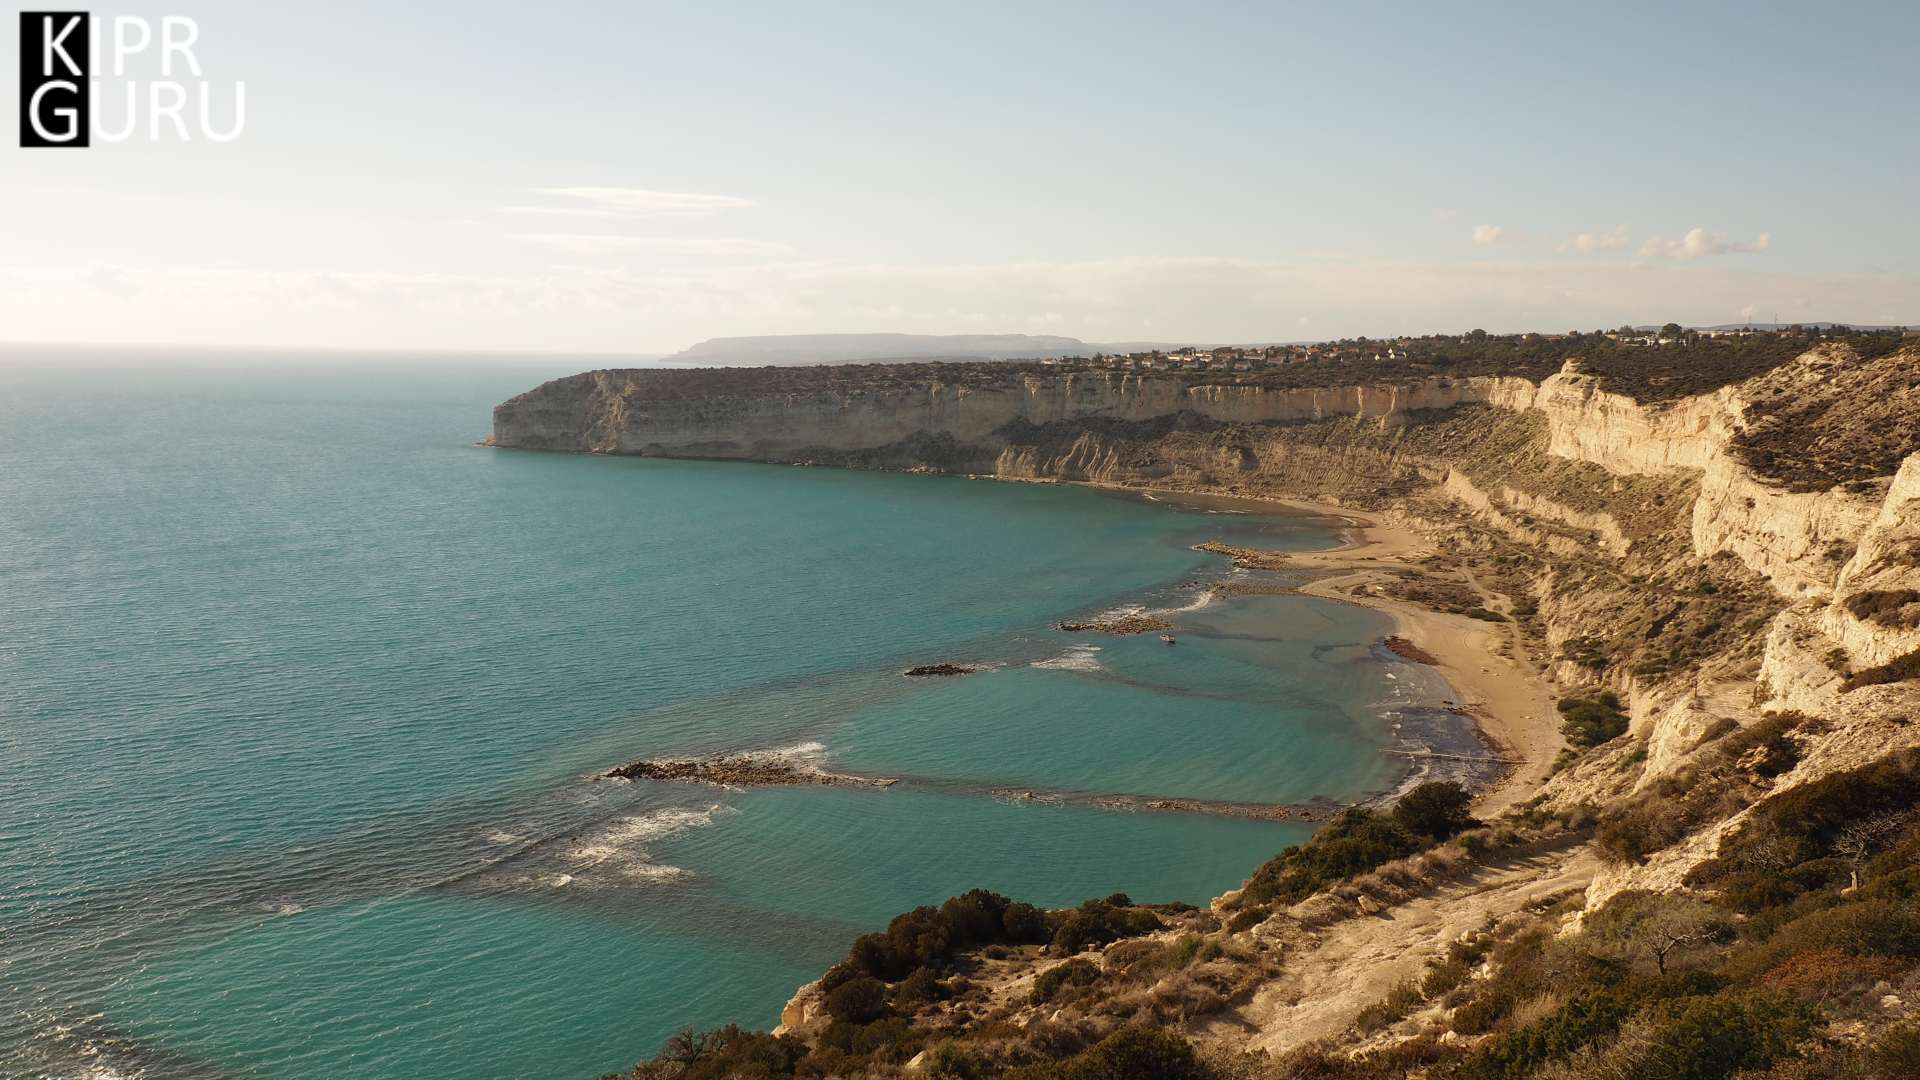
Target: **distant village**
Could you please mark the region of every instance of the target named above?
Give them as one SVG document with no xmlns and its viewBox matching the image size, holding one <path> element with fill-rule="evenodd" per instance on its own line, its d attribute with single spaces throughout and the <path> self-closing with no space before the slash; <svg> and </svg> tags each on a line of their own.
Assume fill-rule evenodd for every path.
<svg viewBox="0 0 1920 1080">
<path fill-rule="evenodd" d="M 1425 360 L 1482 347 L 1496 341 L 1519 346 L 1564 347 L 1568 344 L 1608 342 L 1612 345 L 1633 348 L 1685 347 L 1708 343 L 1761 339 L 1842 339 L 1860 336 L 1920 339 L 1920 330 L 1901 327 L 1859 330 L 1843 326 L 1813 327 L 1799 326 L 1690 329 L 1670 324 L 1657 330 L 1629 327 L 1608 331 L 1507 335 L 1491 335 L 1478 329 L 1464 334 L 1372 339 L 1363 337 L 1316 343 L 1203 347 L 1189 346 L 1171 349 L 1084 356 L 1059 356 L 1040 359 L 1041 365 L 1075 368 L 1182 371 L 1253 371 L 1290 365 Z"/>
</svg>

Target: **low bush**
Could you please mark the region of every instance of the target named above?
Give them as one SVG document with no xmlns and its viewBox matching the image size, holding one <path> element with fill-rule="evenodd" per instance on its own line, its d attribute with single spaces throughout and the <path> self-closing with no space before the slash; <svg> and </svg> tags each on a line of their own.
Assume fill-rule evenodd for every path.
<svg viewBox="0 0 1920 1080">
<path fill-rule="evenodd" d="M 1393 817 L 1414 834 L 1436 841 L 1443 841 L 1479 823 L 1471 815 L 1472 795 L 1463 785 L 1453 782 L 1426 782 L 1412 789 L 1397 801 L 1392 810 Z"/>
<path fill-rule="evenodd" d="M 941 1080 L 984 1080 L 997 1074 L 998 1070 L 990 1058 L 972 1049 L 953 1043 L 945 1043 L 932 1049 L 926 1064 L 926 1075 Z"/>
<path fill-rule="evenodd" d="M 1485 957 L 1492 947 L 1491 939 L 1482 937 L 1466 941 L 1456 941 L 1450 944 L 1445 956 L 1432 962 L 1424 974 L 1420 988 L 1424 997 L 1431 999 L 1442 997 L 1455 989 L 1465 982 L 1473 970 Z"/>
<path fill-rule="evenodd" d="M 1383 999 L 1362 1009 L 1355 1019 L 1355 1027 L 1362 1033 L 1371 1034 L 1379 1031 L 1406 1017 L 1423 1002 L 1424 998 L 1420 988 L 1408 981 L 1395 986 Z"/>
<path fill-rule="evenodd" d="M 1721 1080 L 1739 1070 L 1763 1068 L 1792 1053 L 1795 1045 L 1812 1033 L 1813 1017 L 1807 1008 L 1789 999 L 1768 993 L 1751 992 L 1686 998 L 1654 1008 L 1656 1050 L 1642 1075 L 1657 1080 Z"/>
<path fill-rule="evenodd" d="M 936 907 L 924 906 L 894 918 L 884 933 L 865 935 L 855 941 L 846 960 L 827 974 L 823 988 L 830 990 L 839 983 L 861 975 L 889 982 L 901 980 L 921 968 L 943 969 L 958 951 L 996 943 L 1019 944 L 1045 942 L 1053 932 L 1045 915 L 1033 907 L 985 890 L 973 890 Z"/>
<path fill-rule="evenodd" d="M 1466 809 L 1474 801 L 1464 788 L 1452 782 L 1430 782 L 1410 791 L 1387 813 L 1349 806 L 1300 847 L 1289 847 L 1262 865 L 1239 894 L 1241 907 L 1257 907 L 1266 903 L 1297 903 L 1333 884 L 1425 849 L 1476 823 Z"/>
<path fill-rule="evenodd" d="M 885 1016 L 888 1011 L 888 997 L 886 985 L 873 977 L 860 977 L 844 982 L 826 995 L 825 1010 L 834 1020 L 857 1024 L 866 1024 Z"/>
<path fill-rule="evenodd" d="M 1190 1043 L 1172 1032 L 1129 1024 L 1119 1028 L 1082 1053 L 1061 1062 L 1017 1068 L 1004 1074 L 1010 1080 L 1216 1080 L 1217 1074 L 1201 1061 Z"/>
<path fill-rule="evenodd" d="M 1620 701 L 1614 693 L 1607 691 L 1592 697 L 1566 697 L 1558 702 L 1557 708 L 1562 717 L 1562 729 L 1569 744 L 1578 749 L 1587 749 L 1609 741 L 1625 733 L 1628 727 L 1628 718 L 1622 710 Z"/>
<path fill-rule="evenodd" d="M 1067 913 L 1054 929 L 1050 944 L 1055 954 L 1072 955 L 1095 945 L 1101 945 L 1161 929 L 1163 924 L 1158 915 L 1147 909 L 1130 906 L 1130 900 L 1122 893 L 1103 900 L 1090 900 Z"/>
<path fill-rule="evenodd" d="M 892 1000 L 895 1007 L 910 1010 L 940 1000 L 947 996 L 947 991 L 933 969 L 921 967 L 892 988 Z"/>
<path fill-rule="evenodd" d="M 1098 980 L 1102 970 L 1093 963 L 1084 959 L 1074 958 L 1040 973 L 1035 979 L 1030 996 L 1031 1003 L 1037 1005 L 1050 1001 L 1065 987 L 1090 985 Z"/>
<path fill-rule="evenodd" d="M 1791 866 L 1834 854 L 1836 845 L 1846 845 L 1842 834 L 1877 820 L 1909 812 L 1920 803 L 1920 750 L 1908 749 L 1889 755 L 1856 770 L 1833 774 L 1767 798 L 1756 805 L 1747 822 L 1721 842 L 1718 857 L 1695 871 L 1688 881 L 1694 884 L 1712 884 L 1742 872 L 1775 873 Z"/>
<path fill-rule="evenodd" d="M 1271 909 L 1263 906 L 1243 907 L 1234 913 L 1226 922 L 1225 929 L 1229 934 L 1239 934 L 1265 921 L 1272 913 Z"/>
</svg>

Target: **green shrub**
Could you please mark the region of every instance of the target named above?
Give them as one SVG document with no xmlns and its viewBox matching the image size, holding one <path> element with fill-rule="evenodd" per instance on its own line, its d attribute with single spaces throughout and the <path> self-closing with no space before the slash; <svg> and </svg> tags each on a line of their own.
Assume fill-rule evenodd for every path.
<svg viewBox="0 0 1920 1080">
<path fill-rule="evenodd" d="M 917 1050 L 920 1043 L 907 1018 L 890 1016 L 865 1023 L 836 1020 L 828 1024 L 819 1037 L 821 1048 L 834 1050 L 849 1057 L 862 1059 L 876 1057 L 893 1061 L 903 1060 Z"/>
<path fill-rule="evenodd" d="M 835 1020 L 856 1024 L 865 1024 L 885 1016 L 888 1010 L 886 986 L 876 978 L 862 977 L 845 982 L 827 994 L 825 1004 L 827 1014 Z"/>
<path fill-rule="evenodd" d="M 670 1076 L 691 1080 L 720 1080 L 739 1076 L 774 1077 L 791 1076 L 808 1050 L 798 1039 L 774 1036 L 764 1032 L 744 1031 L 734 1024 L 705 1033 L 684 1029 L 671 1038 L 656 1057 L 633 1072 L 636 1077 Z"/>
<path fill-rule="evenodd" d="M 1400 798 L 1393 807 L 1392 813 L 1395 819 L 1415 835 L 1443 841 L 1477 824 L 1470 812 L 1473 797 L 1462 784 L 1452 782 L 1428 782 L 1417 786 Z"/>
<path fill-rule="evenodd" d="M 946 996 L 946 992 L 933 969 L 923 967 L 917 969 L 893 988 L 892 999 L 896 1007 L 911 1009 L 942 999 Z"/>
<path fill-rule="evenodd" d="M 1272 914 L 1271 909 L 1263 906 L 1244 907 L 1236 912 L 1226 921 L 1225 930 L 1231 934 L 1237 934 L 1248 930 L 1266 920 Z"/>
<path fill-rule="evenodd" d="M 1035 979 L 1030 998 L 1031 1003 L 1037 1005 L 1051 1001 L 1063 987 L 1091 985 L 1099 979 L 1102 970 L 1096 965 L 1084 959 L 1074 958 L 1040 973 Z"/>
<path fill-rule="evenodd" d="M 1766 798 L 1757 804 L 1747 822 L 1721 842 L 1718 857 L 1689 876 L 1690 884 L 1712 883 L 1746 869 L 1766 872 L 1834 853 L 1834 844 L 1849 827 L 1885 815 L 1905 813 L 1920 803 L 1920 750 L 1906 749 L 1849 772 L 1834 774 Z"/>
<path fill-rule="evenodd" d="M 1615 862 L 1638 862 L 1653 852 L 1665 849 L 1686 836 L 1693 826 L 1687 815 L 1680 813 L 1671 801 L 1656 796 L 1635 801 L 1601 821 L 1595 832 L 1595 843 L 1602 855 Z"/>
<path fill-rule="evenodd" d="M 827 975 L 822 985 L 826 990 L 852 977 L 863 975 L 890 982 L 902 979 L 921 967 L 943 969 L 957 952 L 997 943 L 1023 944 L 1047 941 L 1052 932 L 1045 915 L 1031 906 L 985 890 L 973 890 L 944 902 L 940 907 L 922 906 L 893 919 L 884 933 L 864 935 L 855 941 L 845 962 Z"/>
<path fill-rule="evenodd" d="M 1005 1074 L 1008 1080 L 1215 1080 L 1215 1073 L 1200 1061 L 1191 1044 L 1179 1036 L 1168 1031 L 1129 1024 L 1121 1027 L 1081 1054 L 1060 1063 L 1014 1069 Z"/>
<path fill-rule="evenodd" d="M 1161 929 L 1163 925 L 1158 916 L 1151 911 L 1141 908 L 1117 906 L 1112 903 L 1113 899 L 1127 900 L 1123 893 L 1107 899 L 1087 901 L 1066 915 L 1054 930 L 1051 946 L 1056 953 L 1069 956 L 1094 945 L 1099 945 Z"/>
<path fill-rule="evenodd" d="M 1882 1035 L 1868 1053 L 1869 1063 L 1888 1077 L 1920 1077 L 1920 1027 L 1909 1026 L 1891 1030 Z"/>
<path fill-rule="evenodd" d="M 1681 999 L 1655 1008 L 1653 1015 L 1657 1023 L 1654 1058 L 1643 1075 L 1656 1080 L 1721 1080 L 1738 1070 L 1763 1068 L 1792 1053 L 1794 1046 L 1812 1031 L 1812 1016 L 1804 1006 L 1773 994 L 1741 993 Z"/>
<path fill-rule="evenodd" d="M 1424 997 L 1431 999 L 1440 997 L 1460 986 L 1491 949 L 1490 939 L 1482 938 L 1467 942 L 1457 941 L 1451 943 L 1445 956 L 1431 963 L 1422 980 L 1421 991 Z"/>
<path fill-rule="evenodd" d="M 1569 744 L 1577 749 L 1586 749 L 1609 741 L 1625 733 L 1628 727 L 1628 718 L 1621 709 L 1621 703 L 1615 694 L 1608 690 L 1591 698 L 1569 697 L 1559 700 L 1557 708 L 1562 717 L 1562 729 Z"/>
<path fill-rule="evenodd" d="M 1259 868 L 1242 891 L 1242 904 L 1295 903 L 1331 884 L 1374 869 L 1387 862 L 1416 852 L 1429 845 L 1394 817 L 1354 806 L 1338 815 L 1305 843 L 1283 852 Z"/>
<path fill-rule="evenodd" d="M 929 1056 L 926 1072 L 929 1076 L 943 1080 L 984 1080 L 995 1075 L 997 1071 L 992 1060 L 973 1050 L 950 1042 L 936 1047 Z"/>
<path fill-rule="evenodd" d="M 1384 998 L 1362 1009 L 1355 1019 L 1355 1026 L 1363 1033 L 1370 1034 L 1379 1031 L 1404 1018 L 1424 1001 L 1422 991 L 1411 982 L 1404 982 L 1394 987 Z"/>
</svg>

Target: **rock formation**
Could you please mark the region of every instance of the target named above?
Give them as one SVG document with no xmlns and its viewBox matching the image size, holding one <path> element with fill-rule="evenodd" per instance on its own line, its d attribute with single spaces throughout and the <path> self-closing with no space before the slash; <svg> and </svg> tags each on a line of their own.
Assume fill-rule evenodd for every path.
<svg viewBox="0 0 1920 1080">
<path fill-rule="evenodd" d="M 1830 343 L 1786 362 L 1685 378 L 1686 394 L 1661 394 L 1575 362 L 1558 369 L 1317 386 L 1257 373 L 1218 377 L 1027 366 L 909 365 L 771 372 L 592 372 L 549 383 L 498 407 L 491 442 L 501 447 L 833 464 L 1287 497 L 1381 511 L 1424 536 L 1441 561 L 1499 594 L 1516 645 L 1570 696 L 1613 692 L 1628 716 L 1626 733 L 1578 752 L 1501 829 L 1556 845 L 1539 870 L 1503 869 L 1493 876 L 1510 901 L 1473 900 L 1507 927 L 1526 925 L 1530 887 L 1580 890 L 1564 931 L 1648 893 L 1670 896 L 1675 911 L 1712 894 L 1714 868 L 1733 844 L 1754 858 L 1750 827 L 1765 807 L 1920 747 L 1920 514 L 1920 346 L 1870 356 Z M 1297 1045 L 1293 1030 L 1339 1035 L 1353 1014 L 1283 1025 L 1261 1010 L 1274 950 L 1345 912 L 1379 910 L 1463 871 L 1444 858 L 1406 872 L 1418 887 L 1370 874 L 1272 915 L 1223 896 L 1222 916 L 1259 918 L 1251 939 L 1220 931 L 1256 957 L 1222 969 L 1239 989 L 1221 1026 L 1187 1023 L 1193 1035 L 1241 1040 L 1251 1027 L 1267 1050 Z M 1542 825 L 1578 830 L 1599 822 L 1602 839 L 1585 849 Z M 1392 641 L 1396 653 L 1421 661 L 1419 646 Z"/>
</svg>

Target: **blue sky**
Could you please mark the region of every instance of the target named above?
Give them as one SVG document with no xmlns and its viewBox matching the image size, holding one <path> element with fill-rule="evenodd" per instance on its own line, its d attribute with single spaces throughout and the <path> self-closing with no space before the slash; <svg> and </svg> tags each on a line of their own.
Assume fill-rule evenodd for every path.
<svg viewBox="0 0 1920 1080">
<path fill-rule="evenodd" d="M 1362 5 L 366 3 L 327 4 L 203 3 L 94 9 L 97 14 L 192 14 L 221 113 L 235 78 L 247 80 L 247 129 L 233 144 L 133 142 L 81 151 L 0 151 L 0 339 L 666 352 L 710 335 L 826 331 L 1052 332 L 1096 340 L 1273 340 L 1369 333 L 1810 318 L 1920 323 L 1920 6 L 1887 5 Z M 0 53 L 18 55 L 9 18 Z"/>
</svg>

